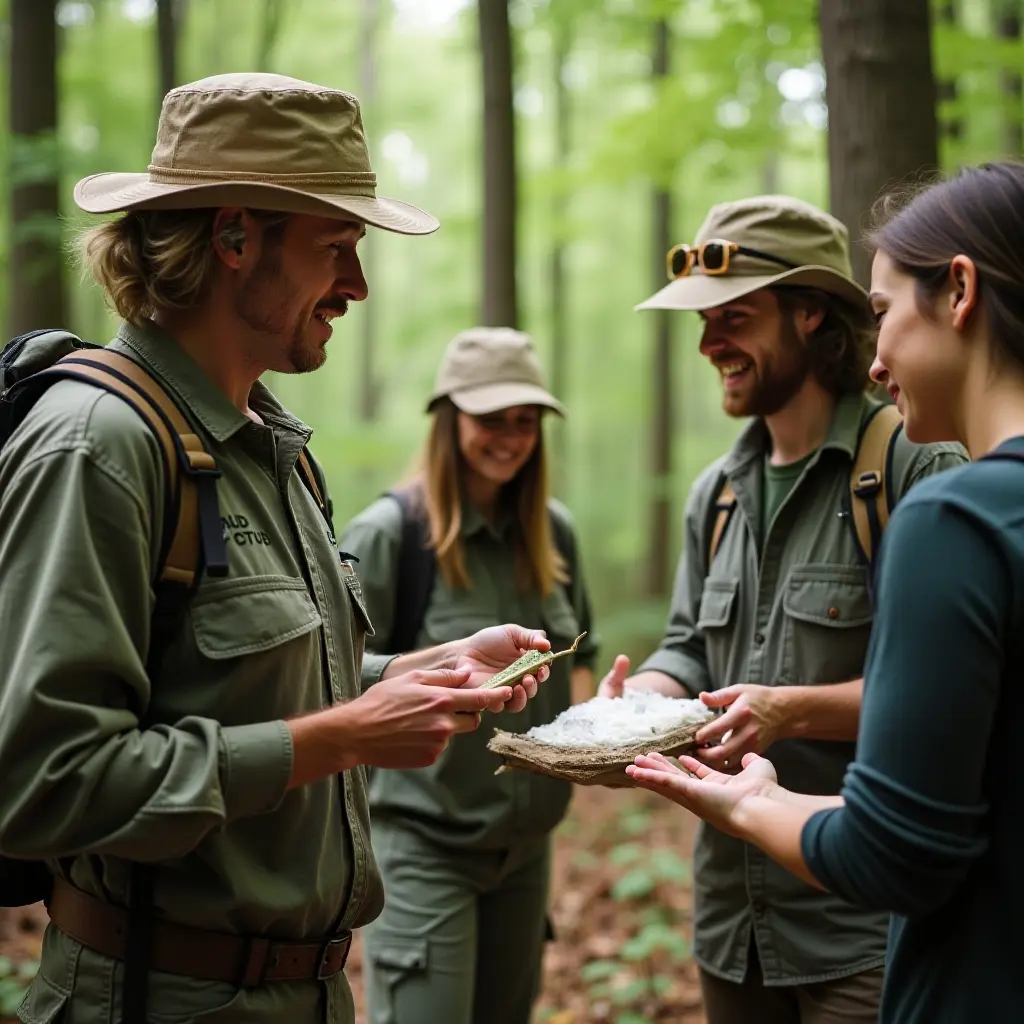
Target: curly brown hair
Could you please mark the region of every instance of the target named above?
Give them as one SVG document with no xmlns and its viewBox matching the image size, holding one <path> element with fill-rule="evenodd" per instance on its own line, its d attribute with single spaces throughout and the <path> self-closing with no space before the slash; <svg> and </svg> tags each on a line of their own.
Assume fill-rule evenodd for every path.
<svg viewBox="0 0 1024 1024">
<path fill-rule="evenodd" d="M 807 340 L 808 365 L 815 378 L 830 394 L 839 395 L 864 392 L 870 382 L 868 374 L 874 354 L 877 329 L 867 303 L 860 305 L 817 288 L 779 286 L 771 289 L 775 295 L 784 316 L 791 316 L 799 309 L 821 310 L 824 315 L 821 323 Z"/>
</svg>

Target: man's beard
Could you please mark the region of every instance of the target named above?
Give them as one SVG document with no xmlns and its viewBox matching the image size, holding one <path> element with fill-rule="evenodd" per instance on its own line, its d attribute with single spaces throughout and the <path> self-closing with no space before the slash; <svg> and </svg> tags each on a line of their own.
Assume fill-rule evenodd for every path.
<svg viewBox="0 0 1024 1024">
<path fill-rule="evenodd" d="M 292 292 L 282 272 L 281 244 L 265 244 L 258 261 L 235 300 L 235 311 L 242 321 L 254 331 L 274 337 L 290 336 L 286 352 L 288 369 L 283 372 L 306 373 L 319 369 L 327 359 L 326 346 L 312 343 L 305 336 L 308 320 L 298 319 L 293 323 L 286 296 Z"/>
<path fill-rule="evenodd" d="M 789 317 L 783 317 L 780 326 L 780 344 L 777 352 L 764 359 L 749 393 L 741 399 L 738 395 L 732 403 L 726 395 L 726 410 L 729 415 L 737 417 L 757 416 L 762 417 L 773 415 L 785 407 L 801 389 L 810 371 L 810 359 L 807 347 Z"/>
</svg>

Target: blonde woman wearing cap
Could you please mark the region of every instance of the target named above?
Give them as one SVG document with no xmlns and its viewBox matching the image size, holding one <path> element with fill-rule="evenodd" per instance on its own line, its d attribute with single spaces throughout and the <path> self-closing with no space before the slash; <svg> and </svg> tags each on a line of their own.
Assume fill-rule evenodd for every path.
<svg viewBox="0 0 1024 1024">
<path fill-rule="evenodd" d="M 597 650 L 572 524 L 565 509 L 548 498 L 542 425 L 545 413 L 564 414 L 560 404 L 546 389 L 536 353 L 528 337 L 508 329 L 480 328 L 457 335 L 444 354 L 429 407 L 431 426 L 419 469 L 410 486 L 374 502 L 346 528 L 338 544 L 359 558 L 360 577 L 376 636 L 369 639 L 362 683 L 369 686 L 394 654 L 465 636 L 479 627 L 512 620 L 543 629 L 559 649 L 587 630 L 574 659 L 560 659 L 524 713 L 502 719 L 502 728 L 522 731 L 553 718 L 575 699 L 592 695 L 591 665 Z M 367 986 L 371 1020 L 379 1024 L 527 1024 L 539 982 L 541 954 L 546 933 L 550 835 L 567 810 L 570 784 L 537 775 L 511 773 L 495 776 L 496 759 L 484 749 L 492 730 L 485 724 L 450 745 L 433 768 L 413 771 L 374 771 L 370 786 L 374 849 L 385 879 L 386 903 L 382 918 L 365 932 Z"/>
</svg>

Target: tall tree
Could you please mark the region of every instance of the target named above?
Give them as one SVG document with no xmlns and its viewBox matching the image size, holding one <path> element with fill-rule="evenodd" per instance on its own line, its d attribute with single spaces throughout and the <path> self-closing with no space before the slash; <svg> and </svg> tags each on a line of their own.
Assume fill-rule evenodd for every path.
<svg viewBox="0 0 1024 1024">
<path fill-rule="evenodd" d="M 59 209 L 58 88 L 57 76 L 58 40 L 55 0 L 10 0 L 11 45 L 10 52 L 9 120 L 11 135 L 10 219 L 12 235 L 8 334 L 13 335 L 44 326 L 63 326 L 66 321 L 66 296 L 62 269 Z"/>
<path fill-rule="evenodd" d="M 256 67 L 258 71 L 269 72 L 272 67 L 274 51 L 281 32 L 284 9 L 283 0 L 264 0 L 263 10 L 258 37 L 256 59 Z"/>
<path fill-rule="evenodd" d="M 1000 83 L 1004 98 L 1005 112 L 1003 138 L 1003 153 L 1007 156 L 1022 156 L 1024 152 L 1024 80 L 1019 67 L 1003 67 L 1000 73 Z M 999 38 L 1019 43 L 1022 37 L 1022 0 L 996 0 L 996 33 Z"/>
<path fill-rule="evenodd" d="M 670 550 L 672 531 L 672 512 L 671 491 L 673 423 L 672 382 L 672 321 L 670 311 L 658 310 L 653 313 L 654 333 L 651 386 L 653 405 L 651 421 L 651 472 L 653 488 L 651 498 L 647 582 L 648 593 L 653 597 L 667 594 L 670 583 Z M 665 279 L 665 256 L 671 244 L 672 198 L 666 187 L 656 186 L 652 198 L 652 285 L 662 287 Z M 669 74 L 670 29 L 666 20 L 659 19 L 654 24 L 652 71 L 657 85 Z"/>
<path fill-rule="evenodd" d="M 508 0 L 478 0 L 479 41 L 483 89 L 483 209 L 482 213 L 483 269 L 481 321 L 484 325 L 518 327 L 518 308 L 516 282 L 516 230 L 517 180 L 513 86 L 512 40 L 508 12 Z"/>
<path fill-rule="evenodd" d="M 156 0 L 157 43 L 159 76 L 158 81 L 158 109 L 166 94 L 178 84 L 178 44 L 180 7 L 180 0 Z"/>
<path fill-rule="evenodd" d="M 369 302 L 361 305 L 362 333 L 359 354 L 358 393 L 358 415 L 363 422 L 371 422 L 375 419 L 378 407 L 378 386 L 374 369 L 374 355 L 377 342 L 377 303 Z M 361 27 L 359 38 L 360 98 L 364 122 L 373 118 L 377 87 L 376 63 L 380 8 L 380 0 L 362 0 Z M 360 245 L 361 258 L 366 276 L 371 281 L 374 277 L 373 267 L 376 255 L 376 232 L 370 232 Z M 368 130 L 368 138 L 376 138 L 376 133 Z"/>
<path fill-rule="evenodd" d="M 936 94 L 931 51 L 929 0 L 820 0 L 821 41 L 826 75 L 826 97 L 829 115 L 828 143 L 831 211 L 849 228 L 854 244 L 860 236 L 865 214 L 885 187 L 934 171 L 938 164 Z M 870 273 L 868 256 L 861 245 L 853 244 L 854 271 L 859 280 L 866 284 Z"/>
<path fill-rule="evenodd" d="M 561 400 L 565 401 L 568 376 L 568 309 L 565 264 L 565 238 L 563 225 L 568 197 L 561 181 L 552 196 L 552 236 L 549 260 L 551 316 L 551 381 L 553 393 Z M 570 148 L 570 112 L 568 91 L 564 80 L 570 49 L 571 31 L 565 17 L 557 17 L 552 26 L 552 89 L 554 101 L 555 163 L 557 170 L 563 173 L 567 170 Z M 557 426 L 555 453 L 556 471 L 553 478 L 564 486 L 567 467 L 567 437 L 564 423 Z"/>
</svg>

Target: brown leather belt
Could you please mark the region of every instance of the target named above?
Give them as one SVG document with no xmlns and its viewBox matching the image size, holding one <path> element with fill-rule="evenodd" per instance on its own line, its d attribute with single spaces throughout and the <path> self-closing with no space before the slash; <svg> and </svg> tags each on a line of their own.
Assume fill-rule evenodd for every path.
<svg viewBox="0 0 1024 1024">
<path fill-rule="evenodd" d="M 343 970 L 350 950 L 352 933 L 345 932 L 329 940 L 313 943 L 279 941 L 203 930 L 156 919 L 153 925 L 150 969 L 251 988 L 268 982 L 327 979 Z M 124 959 L 127 911 L 87 895 L 57 877 L 48 909 L 51 921 L 71 938 L 100 953 L 120 960 Z"/>
</svg>

